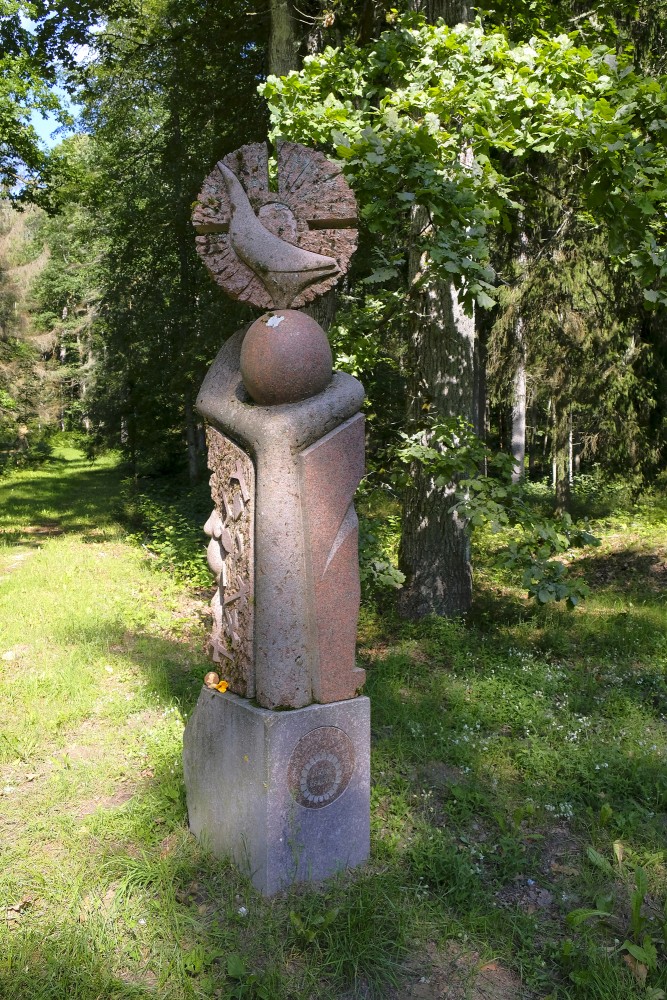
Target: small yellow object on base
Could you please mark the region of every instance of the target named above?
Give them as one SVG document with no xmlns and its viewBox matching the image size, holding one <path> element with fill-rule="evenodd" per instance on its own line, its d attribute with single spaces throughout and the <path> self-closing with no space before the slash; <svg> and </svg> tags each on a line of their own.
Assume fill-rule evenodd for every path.
<svg viewBox="0 0 667 1000">
<path fill-rule="evenodd" d="M 221 680 L 215 687 L 214 689 L 221 693 L 225 692 L 229 686 L 227 681 Z"/>
<path fill-rule="evenodd" d="M 210 671 L 205 675 L 204 680 L 204 684 L 207 688 L 214 689 L 220 683 L 220 679 L 218 674 L 213 671 Z"/>
</svg>

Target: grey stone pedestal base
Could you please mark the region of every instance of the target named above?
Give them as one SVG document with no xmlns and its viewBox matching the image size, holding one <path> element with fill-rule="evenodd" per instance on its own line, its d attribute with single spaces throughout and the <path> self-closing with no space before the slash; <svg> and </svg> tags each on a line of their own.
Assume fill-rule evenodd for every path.
<svg viewBox="0 0 667 1000">
<path fill-rule="evenodd" d="M 343 869 L 363 863 L 369 856 L 370 826 L 369 789 L 370 702 L 366 697 L 281 712 L 262 709 L 239 697 L 203 689 L 184 733 L 184 767 L 190 830 L 220 857 L 230 857 L 251 879 L 258 890 L 269 895 L 296 881 L 317 881 Z"/>
</svg>

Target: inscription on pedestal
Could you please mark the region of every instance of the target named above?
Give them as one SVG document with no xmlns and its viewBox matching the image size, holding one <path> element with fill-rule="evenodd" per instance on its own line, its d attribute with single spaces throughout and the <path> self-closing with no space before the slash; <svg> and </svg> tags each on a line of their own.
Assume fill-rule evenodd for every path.
<svg viewBox="0 0 667 1000">
<path fill-rule="evenodd" d="M 253 606 L 254 584 L 253 573 L 255 472 L 252 460 L 233 442 L 210 426 L 207 431 L 211 491 L 215 507 L 204 528 L 210 539 L 207 551 L 208 564 L 216 578 L 217 588 L 211 604 L 213 624 L 209 645 L 209 652 L 214 663 L 218 664 L 221 677 L 229 682 L 229 690 L 250 699 L 255 695 L 253 649 L 254 627 L 254 610 Z"/>
<path fill-rule="evenodd" d="M 353 774 L 355 761 L 353 746 L 348 736 L 340 728 L 328 726 L 315 729 L 310 732 L 299 741 L 291 756 L 288 768 L 288 784 L 291 793 L 299 804 L 306 808 L 321 808 L 333 802 L 345 791 Z"/>
</svg>

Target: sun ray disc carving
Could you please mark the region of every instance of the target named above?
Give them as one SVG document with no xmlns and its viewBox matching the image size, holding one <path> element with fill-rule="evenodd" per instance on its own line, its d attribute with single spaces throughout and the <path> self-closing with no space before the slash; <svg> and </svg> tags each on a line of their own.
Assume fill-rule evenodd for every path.
<svg viewBox="0 0 667 1000">
<path fill-rule="evenodd" d="M 346 271 L 357 244 L 356 201 L 339 168 L 320 153 L 291 142 L 278 142 L 278 193 L 269 189 L 268 154 L 266 143 L 247 144 L 224 157 L 206 179 L 194 208 L 192 221 L 197 234 L 196 247 L 216 282 L 234 299 L 251 303 L 261 308 L 298 308 L 330 289 Z"/>
</svg>

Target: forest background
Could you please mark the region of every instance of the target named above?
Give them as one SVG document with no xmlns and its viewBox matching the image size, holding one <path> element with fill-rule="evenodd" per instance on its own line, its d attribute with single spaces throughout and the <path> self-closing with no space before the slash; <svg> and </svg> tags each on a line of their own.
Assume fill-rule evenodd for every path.
<svg viewBox="0 0 667 1000">
<path fill-rule="evenodd" d="M 0 988 L 10 997 L 313 997 L 547 997 L 571 1000 L 664 1000 L 667 988 L 665 720 L 667 716 L 665 493 L 667 248 L 665 4 L 659 3 L 424 3 L 162 0 L 101 3 L 0 0 L 0 463 L 0 615 L 1 913 Z M 208 584 L 201 527 L 209 510 L 204 429 L 193 404 L 203 376 L 225 338 L 254 316 L 213 285 L 195 253 L 190 213 L 203 179 L 218 159 L 241 144 L 280 136 L 321 149 L 341 164 L 360 205 L 360 246 L 343 285 L 316 307 L 338 362 L 366 385 L 368 475 L 359 493 L 363 595 L 359 649 L 373 706 L 373 854 L 368 870 L 334 883 L 262 902 L 232 869 L 213 861 L 188 835 L 180 763 L 183 724 L 200 691 Z M 48 152 L 30 122 L 35 110 L 58 117 L 64 131 Z"/>
<path fill-rule="evenodd" d="M 55 427 L 83 433 L 89 453 L 119 447 L 134 477 L 168 475 L 186 467 L 192 483 L 205 471 L 205 434 L 193 404 L 203 375 L 223 340 L 252 315 L 213 285 L 195 254 L 189 216 L 203 178 L 217 159 L 244 142 L 279 136 L 318 146 L 340 160 L 361 204 L 361 245 L 344 285 L 316 309 L 330 333 L 338 365 L 361 377 L 368 393 L 368 475 L 365 488 L 387 499 L 381 524 L 401 525 L 397 571 L 392 532 L 363 531 L 364 572 L 373 584 L 400 586 L 399 607 L 409 617 L 466 612 L 472 599 L 470 527 L 486 525 L 506 531 L 504 558 L 521 572 L 528 592 L 542 601 L 582 597 L 555 556 L 591 536 L 573 528 L 567 513 L 571 483 L 579 472 L 624 476 L 636 489 L 664 471 L 666 364 L 665 149 L 664 8 L 659 5 L 495 4 L 493 9 L 449 2 L 392 7 L 374 2 L 295 6 L 276 0 L 269 5 L 10 3 L 3 3 L 3 267 L 0 300 L 2 383 L 0 435 L 4 463 L 40 455 Z M 517 482 L 551 477 L 556 521 L 529 512 Z M 39 144 L 29 116 L 36 108 L 60 117 L 66 137 L 48 153 Z M 75 127 L 53 84 L 80 108 Z M 511 455 L 512 463 L 492 459 L 498 451 Z"/>
<path fill-rule="evenodd" d="M 385 492 L 390 520 L 400 507 L 399 571 L 392 565 L 394 540 L 364 531 L 364 572 L 374 584 L 401 586 L 398 604 L 406 617 L 466 612 L 472 600 L 470 529 L 484 525 L 506 532 L 504 558 L 522 572 L 524 587 L 540 601 L 579 600 L 584 590 L 567 579 L 560 554 L 571 545 L 593 541 L 586 530 L 573 529 L 568 512 L 570 486 L 579 472 L 624 476 L 636 489 L 663 472 L 667 385 L 666 100 L 661 5 L 496 4 L 489 9 L 444 0 L 395 8 L 377 2 L 292 5 L 276 0 L 267 5 L 21 3 L 3 3 L 3 268 L 0 298 L 2 385 L 0 428 L 3 462 L 37 456 L 56 426 L 85 435 L 88 452 L 120 447 L 134 476 L 171 474 L 186 466 L 192 483 L 205 471 L 205 433 L 194 406 L 198 386 L 222 341 L 252 315 L 213 286 L 194 251 L 190 209 L 210 165 L 241 143 L 280 136 L 318 146 L 339 159 L 360 201 L 361 246 L 343 287 L 315 309 L 329 330 L 338 365 L 361 377 L 368 393 L 368 491 Z M 520 482 L 551 477 L 556 520 L 529 512 Z M 39 145 L 29 114 L 36 109 L 59 115 L 66 137 L 48 153 Z M 53 84 L 80 108 L 75 127 Z"/>
</svg>

